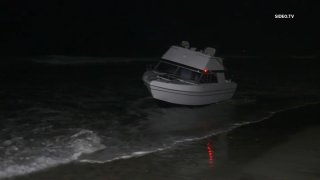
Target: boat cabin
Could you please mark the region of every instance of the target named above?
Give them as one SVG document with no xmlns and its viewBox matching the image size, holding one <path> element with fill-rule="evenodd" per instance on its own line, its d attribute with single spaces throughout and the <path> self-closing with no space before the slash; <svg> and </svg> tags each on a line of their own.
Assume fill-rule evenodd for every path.
<svg viewBox="0 0 320 180">
<path fill-rule="evenodd" d="M 207 48 L 205 52 L 200 51 L 196 51 L 195 48 L 189 48 L 191 49 L 176 46 L 172 46 L 162 57 L 159 63 L 155 66 L 154 71 L 157 72 L 158 76 L 165 79 L 169 80 L 173 80 L 182 81 L 186 83 L 196 84 L 209 83 L 221 83 L 225 82 L 225 72 L 224 67 L 222 63 L 222 58 L 216 57 L 214 56 L 214 52 L 215 52 L 213 48 Z"/>
</svg>

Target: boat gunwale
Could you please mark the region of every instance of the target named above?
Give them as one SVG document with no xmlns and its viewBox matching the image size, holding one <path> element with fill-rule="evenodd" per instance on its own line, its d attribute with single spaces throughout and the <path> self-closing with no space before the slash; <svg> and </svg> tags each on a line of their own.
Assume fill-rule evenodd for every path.
<svg viewBox="0 0 320 180">
<path fill-rule="evenodd" d="M 192 96 L 212 96 L 220 94 L 234 94 L 235 90 L 235 89 L 230 90 L 228 91 L 224 91 L 212 93 L 200 94 L 191 94 L 195 92 L 187 91 L 179 91 L 170 89 L 159 87 L 161 88 L 157 89 L 150 87 L 150 90 L 153 91 L 159 91 L 169 93 L 181 95 Z M 186 93 L 183 93 L 184 92 Z"/>
<path fill-rule="evenodd" d="M 192 91 L 180 90 L 167 88 L 154 85 L 153 85 L 150 83 L 146 84 L 149 85 L 149 86 L 152 90 L 152 87 L 155 87 L 161 89 L 166 89 L 171 91 L 186 92 L 195 93 L 199 93 L 214 92 L 225 91 L 229 91 L 233 90 L 232 91 L 236 89 L 237 85 L 238 84 L 234 83 L 235 85 L 235 87 L 234 88 L 230 88 L 229 86 L 229 88 L 214 90 L 198 91 Z"/>
</svg>

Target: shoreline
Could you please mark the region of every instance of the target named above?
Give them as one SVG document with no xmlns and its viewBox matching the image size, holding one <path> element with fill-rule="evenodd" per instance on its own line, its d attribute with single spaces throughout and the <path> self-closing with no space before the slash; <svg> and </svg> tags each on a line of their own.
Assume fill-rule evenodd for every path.
<svg viewBox="0 0 320 180">
<path fill-rule="evenodd" d="M 319 179 L 320 165 L 320 143 L 316 140 L 320 138 L 319 108 L 320 104 L 314 104 L 285 111 L 281 111 L 267 120 L 237 128 L 230 132 L 224 133 L 199 141 L 184 144 L 172 149 L 143 156 L 129 159 L 125 159 L 103 164 L 93 164 L 74 162 L 26 175 L 12 178 L 10 179 L 123 179 L 232 179 Z M 212 143 L 213 152 L 213 159 L 209 160 L 207 148 L 208 143 Z"/>
</svg>

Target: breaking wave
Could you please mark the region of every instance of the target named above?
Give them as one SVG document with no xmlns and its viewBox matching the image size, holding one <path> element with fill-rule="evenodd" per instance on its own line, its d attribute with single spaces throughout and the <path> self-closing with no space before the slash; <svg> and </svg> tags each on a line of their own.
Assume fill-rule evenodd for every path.
<svg viewBox="0 0 320 180">
<path fill-rule="evenodd" d="M 57 136 L 53 138 L 41 141 L 33 139 L 26 139 L 22 137 L 16 137 L 12 139 L 4 141 L 0 150 L 7 156 L 1 157 L 0 168 L 0 178 L 6 178 L 14 176 L 21 175 L 41 170 L 50 167 L 70 162 L 77 159 L 81 154 L 86 153 L 91 153 L 98 150 L 103 149 L 105 146 L 101 144 L 101 140 L 99 136 L 94 132 L 89 130 L 81 129 L 76 132 L 68 137 L 64 136 Z"/>
</svg>

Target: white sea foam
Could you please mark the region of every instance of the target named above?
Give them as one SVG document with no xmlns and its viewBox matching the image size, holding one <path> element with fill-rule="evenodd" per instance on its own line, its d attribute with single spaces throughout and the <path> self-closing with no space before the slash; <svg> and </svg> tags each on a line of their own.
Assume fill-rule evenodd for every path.
<svg viewBox="0 0 320 180">
<path fill-rule="evenodd" d="M 119 156 L 115 157 L 111 159 L 105 160 L 89 159 L 80 159 L 79 162 L 88 163 L 94 163 L 101 164 L 110 162 L 118 160 L 134 158 L 134 157 L 138 157 L 153 153 L 165 150 L 169 148 L 170 147 L 165 147 L 163 148 L 157 148 L 153 150 L 143 151 L 132 152 L 132 153 Z"/>
<path fill-rule="evenodd" d="M 49 140 L 39 143 L 37 147 L 21 147 L 19 148 L 13 145 L 18 140 L 7 140 L 5 144 L 8 144 L 5 151 L 8 155 L 1 159 L 0 166 L 0 178 L 6 178 L 14 176 L 21 175 L 41 170 L 47 168 L 55 166 L 60 164 L 64 164 L 77 159 L 81 154 L 86 153 L 90 153 L 99 150 L 105 147 L 101 142 L 100 138 L 97 134 L 92 131 L 82 129 L 77 132 L 69 137 L 64 137 L 58 141 L 53 139 Z M 20 140 L 20 144 L 27 144 L 35 140 Z M 39 146 L 40 143 L 43 146 Z"/>
<path fill-rule="evenodd" d="M 228 128 L 214 131 L 202 136 L 198 137 L 190 137 L 178 140 L 173 141 L 171 144 L 161 146 L 161 147 L 151 149 L 147 150 L 137 151 L 120 155 L 109 159 L 100 158 L 102 159 L 100 159 L 96 157 L 92 158 L 81 158 L 77 161 L 87 163 L 93 163 L 100 164 L 107 163 L 119 160 L 134 158 L 147 155 L 149 154 L 158 152 L 163 151 L 177 147 L 180 145 L 187 143 L 199 141 L 213 136 L 231 131 L 235 128 L 247 124 L 256 123 L 254 122 L 245 122 Z"/>
</svg>

